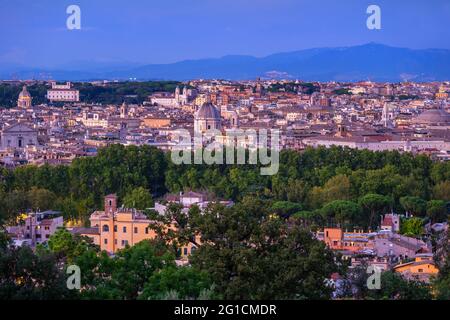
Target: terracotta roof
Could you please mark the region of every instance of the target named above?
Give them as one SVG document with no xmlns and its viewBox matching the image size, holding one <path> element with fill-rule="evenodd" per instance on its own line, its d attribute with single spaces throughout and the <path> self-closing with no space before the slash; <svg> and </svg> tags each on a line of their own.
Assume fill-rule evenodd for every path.
<svg viewBox="0 0 450 320">
<path fill-rule="evenodd" d="M 74 228 L 70 231 L 74 234 L 85 235 L 89 234 L 90 235 L 98 235 L 100 234 L 98 228 L 89 228 L 81 227 L 78 227 Z"/>
</svg>

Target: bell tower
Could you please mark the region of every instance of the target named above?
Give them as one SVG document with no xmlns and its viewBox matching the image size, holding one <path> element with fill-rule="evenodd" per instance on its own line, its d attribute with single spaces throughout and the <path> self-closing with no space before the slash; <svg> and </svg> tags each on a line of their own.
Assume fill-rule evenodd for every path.
<svg viewBox="0 0 450 320">
<path fill-rule="evenodd" d="M 105 213 L 108 215 L 113 215 L 117 210 L 117 195 L 115 194 L 111 194 L 106 196 L 105 197 L 105 203 L 104 205 L 105 209 Z"/>
</svg>

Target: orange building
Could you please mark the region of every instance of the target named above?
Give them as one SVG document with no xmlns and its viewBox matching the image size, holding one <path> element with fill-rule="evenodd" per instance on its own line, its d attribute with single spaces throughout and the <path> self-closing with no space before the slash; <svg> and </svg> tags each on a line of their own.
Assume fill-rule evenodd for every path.
<svg viewBox="0 0 450 320">
<path fill-rule="evenodd" d="M 400 264 L 394 267 L 394 271 L 399 273 L 407 279 L 424 281 L 425 282 L 429 282 L 431 276 L 436 275 L 439 271 L 433 259 L 433 255 L 429 253 L 425 253 L 421 254 L 417 254 L 414 261 L 409 262 Z"/>
<path fill-rule="evenodd" d="M 346 251 L 350 251 L 354 252 L 369 249 L 373 249 L 373 243 L 369 241 L 369 235 L 368 233 L 353 231 L 355 232 L 345 232 L 340 228 L 324 228 L 323 235 L 323 240 L 329 248 L 333 250 Z"/>
<path fill-rule="evenodd" d="M 156 232 L 149 227 L 151 222 L 144 213 L 136 209 L 118 208 L 117 203 L 117 196 L 113 194 L 105 196 L 104 211 L 96 211 L 91 214 L 90 220 L 91 228 L 80 228 L 74 231 L 74 232 L 92 239 L 95 244 L 99 245 L 101 250 L 104 250 L 111 254 L 128 246 L 132 246 L 143 240 L 156 238 Z M 181 258 L 186 258 L 195 248 L 194 244 L 190 244 L 181 248 L 180 253 Z"/>
<path fill-rule="evenodd" d="M 170 127 L 171 123 L 171 119 L 169 118 L 163 118 L 157 117 L 149 118 L 151 117 L 143 119 L 142 125 L 149 128 L 157 128 Z"/>
</svg>

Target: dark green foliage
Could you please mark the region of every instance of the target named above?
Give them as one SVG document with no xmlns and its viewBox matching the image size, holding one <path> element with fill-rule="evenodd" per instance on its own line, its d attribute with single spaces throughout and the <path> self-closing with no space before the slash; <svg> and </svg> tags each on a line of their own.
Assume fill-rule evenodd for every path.
<svg viewBox="0 0 450 320">
<path fill-rule="evenodd" d="M 201 214 L 190 213 L 185 215 L 187 219 L 180 231 L 171 233 L 171 240 L 180 243 L 197 234 L 202 234 L 202 243 L 192 255 L 190 259 L 192 266 L 210 275 L 217 291 L 226 299 L 326 299 L 330 297 L 331 288 L 326 286 L 324 281 L 339 268 L 335 263 L 333 254 L 323 243 L 313 238 L 309 231 L 296 224 L 287 224 L 285 220 L 272 214 L 266 202 L 246 196 L 241 203 L 229 208 L 217 204 L 211 205 Z M 160 219 L 167 225 L 176 214 L 177 208 L 173 209 Z"/>
<path fill-rule="evenodd" d="M 387 272 L 383 272 L 381 276 L 381 290 L 367 290 L 367 298 L 381 300 L 430 300 L 432 297 L 429 285 L 419 281 L 409 280 L 404 279 L 400 274 L 391 271 Z"/>
<path fill-rule="evenodd" d="M 186 190 L 203 190 L 211 192 L 218 197 L 238 201 L 247 195 L 274 201 L 287 201 L 301 205 L 302 210 L 315 211 L 335 200 L 352 201 L 361 205 L 361 214 L 355 216 L 348 222 L 364 227 L 373 227 L 379 223 L 379 215 L 391 209 L 397 212 L 408 212 L 421 217 L 427 213 L 426 201 L 433 200 L 433 194 L 442 199 L 446 197 L 445 192 L 438 192 L 436 186 L 443 190 L 442 186 L 450 182 L 450 166 L 445 163 L 437 163 L 424 156 L 415 156 L 393 152 L 374 152 L 333 147 L 328 149 L 322 148 L 313 149 L 309 148 L 302 152 L 287 150 L 281 152 L 279 173 L 272 176 L 260 176 L 260 165 L 174 165 L 169 154 L 148 146 L 141 147 L 114 145 L 100 150 L 97 157 L 75 159 L 71 166 L 23 166 L 14 170 L 0 169 L 0 214 L 5 218 L 12 217 L 20 211 L 32 208 L 61 210 L 66 218 L 86 219 L 92 211 L 102 206 L 104 194 L 117 193 L 121 200 L 127 200 L 127 206 L 137 199 L 128 201 L 135 190 L 151 190 L 153 199 L 167 192 L 178 192 Z M 439 219 L 444 218 L 444 214 L 433 207 L 430 212 Z M 56 200 L 46 201 L 41 197 L 49 190 L 48 196 Z M 33 194 L 38 197 L 28 197 Z"/>
<path fill-rule="evenodd" d="M 189 300 L 201 298 L 204 293 L 211 288 L 211 283 L 210 276 L 205 272 L 200 271 L 192 267 L 188 266 L 189 267 L 165 268 L 160 271 L 153 274 L 145 285 L 142 293 L 138 298 L 143 300 L 164 299 L 171 293 L 175 293 L 179 299 L 189 299 Z"/>
<path fill-rule="evenodd" d="M 76 298 L 78 294 L 67 289 L 65 273 L 57 266 L 54 254 L 44 253 L 38 255 L 34 254 L 29 247 L 22 247 L 20 248 L 8 248 L 0 249 L 0 300 L 7 300 L 17 299 L 22 300 L 41 300 L 56 299 L 58 300 Z"/>
<path fill-rule="evenodd" d="M 176 87 L 183 84 L 175 81 L 149 81 L 147 82 L 121 82 L 109 83 L 102 86 L 94 85 L 90 83 L 74 83 L 74 88 L 80 90 L 80 100 L 87 103 L 114 104 L 121 104 L 124 100 L 128 103 L 141 104 L 148 99 L 148 96 L 155 92 L 174 92 Z M 17 105 L 17 98 L 23 86 L 9 84 L 0 84 L 0 107 L 12 107 Z M 36 105 L 45 103 L 49 103 L 46 97 L 47 91 L 50 87 L 50 85 L 40 83 L 26 87 L 32 97 L 32 102 Z"/>
</svg>

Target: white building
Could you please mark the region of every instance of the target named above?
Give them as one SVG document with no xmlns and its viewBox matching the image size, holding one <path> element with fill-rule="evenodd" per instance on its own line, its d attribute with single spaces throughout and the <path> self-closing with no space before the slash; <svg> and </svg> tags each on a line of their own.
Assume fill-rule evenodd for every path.
<svg viewBox="0 0 450 320">
<path fill-rule="evenodd" d="M 37 140 L 38 132 L 28 125 L 22 122 L 20 122 L 4 127 L 1 131 L 1 147 L 5 149 L 6 148 L 11 148 L 22 149 L 26 147 L 31 145 L 38 146 L 38 138 Z"/>
<path fill-rule="evenodd" d="M 55 83 L 57 82 L 52 82 L 52 89 L 47 90 L 47 99 L 53 102 L 55 101 L 58 102 L 78 102 L 79 100 L 79 91 L 71 88 L 71 83 L 69 82 L 63 85 L 59 85 Z"/>
<path fill-rule="evenodd" d="M 156 104 L 167 107 L 179 107 L 187 104 L 189 100 L 190 96 L 190 95 L 186 87 L 183 88 L 183 92 L 181 93 L 180 94 L 180 89 L 178 86 L 175 91 L 175 94 L 161 93 L 157 93 L 151 96 L 150 101 L 152 104 Z"/>
<path fill-rule="evenodd" d="M 355 149 L 365 149 L 373 151 L 403 151 L 407 152 L 414 151 L 420 151 L 430 149 L 450 151 L 450 143 L 443 140 L 425 140 L 427 139 L 411 141 L 409 140 L 385 141 L 364 141 L 364 138 L 358 137 L 349 137 L 345 138 L 335 137 L 312 137 L 310 138 L 306 138 L 302 140 L 303 144 L 307 146 L 316 147 L 322 146 L 327 147 L 336 146 L 347 147 Z"/>
</svg>

